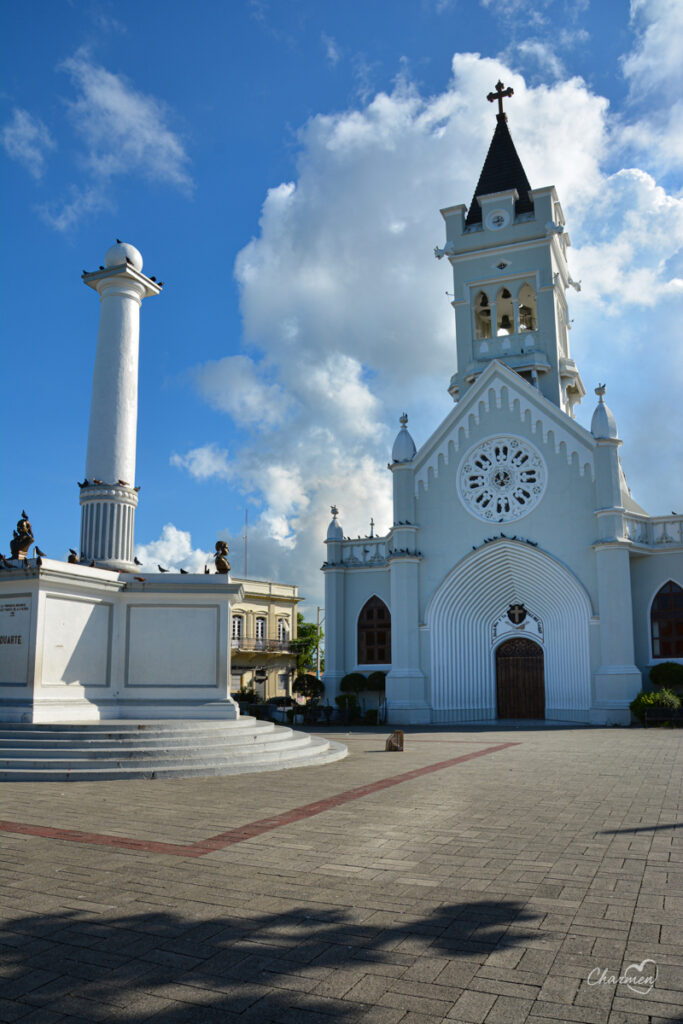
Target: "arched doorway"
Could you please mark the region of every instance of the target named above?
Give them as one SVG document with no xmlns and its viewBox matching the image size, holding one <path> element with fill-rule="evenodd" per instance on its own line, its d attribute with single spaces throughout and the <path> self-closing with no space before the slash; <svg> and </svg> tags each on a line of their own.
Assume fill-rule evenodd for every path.
<svg viewBox="0 0 683 1024">
<path fill-rule="evenodd" d="M 538 644 L 524 637 L 516 637 L 502 643 L 496 650 L 496 671 L 497 713 L 499 718 L 526 719 L 545 719 L 545 695 L 543 650 Z"/>
</svg>

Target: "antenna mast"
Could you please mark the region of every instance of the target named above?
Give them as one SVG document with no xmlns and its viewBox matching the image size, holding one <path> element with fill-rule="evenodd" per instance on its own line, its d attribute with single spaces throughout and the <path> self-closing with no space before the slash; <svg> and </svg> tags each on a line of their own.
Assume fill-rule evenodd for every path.
<svg viewBox="0 0 683 1024">
<path fill-rule="evenodd" d="M 246 579 L 248 574 L 247 569 L 247 561 L 248 539 L 248 506 L 245 506 L 244 540 L 244 578 Z"/>
</svg>

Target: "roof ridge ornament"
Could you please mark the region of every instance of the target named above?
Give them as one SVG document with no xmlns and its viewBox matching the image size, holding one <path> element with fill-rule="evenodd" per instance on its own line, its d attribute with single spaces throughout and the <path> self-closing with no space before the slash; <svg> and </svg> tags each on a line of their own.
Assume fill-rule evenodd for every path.
<svg viewBox="0 0 683 1024">
<path fill-rule="evenodd" d="M 604 403 L 604 396 L 606 392 L 606 383 L 599 384 L 594 390 L 595 394 L 599 397 L 599 402 Z"/>
<path fill-rule="evenodd" d="M 504 112 L 503 107 L 503 97 L 510 97 L 514 95 L 514 91 L 512 87 L 505 88 L 500 78 L 496 84 L 496 91 L 487 94 L 487 100 L 490 102 L 498 101 L 498 110 L 497 119 L 503 119 L 507 122 L 507 116 Z"/>
<path fill-rule="evenodd" d="M 404 412 L 399 419 L 399 421 L 403 429 L 407 429 L 408 419 L 408 415 Z"/>
</svg>

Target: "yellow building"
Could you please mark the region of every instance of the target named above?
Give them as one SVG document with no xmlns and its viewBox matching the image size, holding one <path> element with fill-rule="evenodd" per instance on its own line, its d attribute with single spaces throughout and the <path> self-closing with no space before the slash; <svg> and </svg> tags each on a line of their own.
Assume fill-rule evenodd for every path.
<svg viewBox="0 0 683 1024">
<path fill-rule="evenodd" d="M 291 696 L 292 687 L 296 674 L 296 658 L 291 641 L 297 638 L 297 605 L 301 600 L 297 586 L 252 579 L 241 579 L 231 576 L 232 582 L 244 586 L 244 599 L 232 606 L 231 623 L 231 689 L 234 696 L 240 689 L 254 689 L 258 698 L 264 700 L 278 696 Z"/>
</svg>

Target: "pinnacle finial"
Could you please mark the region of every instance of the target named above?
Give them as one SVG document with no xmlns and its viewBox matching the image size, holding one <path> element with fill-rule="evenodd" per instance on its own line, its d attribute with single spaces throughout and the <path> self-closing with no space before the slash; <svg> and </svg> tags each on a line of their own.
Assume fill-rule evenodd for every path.
<svg viewBox="0 0 683 1024">
<path fill-rule="evenodd" d="M 408 419 L 408 415 L 404 412 L 401 416 L 399 420 L 400 423 L 403 429 L 407 429 Z"/>
<path fill-rule="evenodd" d="M 599 384 L 595 389 L 595 393 L 599 398 L 599 402 L 604 402 L 604 396 L 606 392 L 606 383 Z"/>
<path fill-rule="evenodd" d="M 333 517 L 334 518 L 336 518 L 338 514 L 338 508 L 336 505 L 332 505 L 330 510 Z"/>
</svg>

